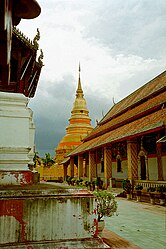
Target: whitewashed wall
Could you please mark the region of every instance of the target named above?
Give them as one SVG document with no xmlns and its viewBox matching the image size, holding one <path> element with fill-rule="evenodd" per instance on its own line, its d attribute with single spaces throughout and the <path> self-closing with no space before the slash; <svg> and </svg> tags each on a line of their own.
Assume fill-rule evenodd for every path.
<svg viewBox="0 0 166 249">
<path fill-rule="evenodd" d="M 117 162 L 112 162 L 112 177 L 118 179 L 126 179 L 128 176 L 128 171 L 127 160 L 123 160 L 121 163 L 122 168 L 122 172 L 117 172 Z"/>
<path fill-rule="evenodd" d="M 166 180 L 166 156 L 164 156 L 162 157 L 163 171 L 163 175 L 165 182 Z"/>
<path fill-rule="evenodd" d="M 28 165 L 30 160 L 28 154 L 32 147 L 34 133 L 34 129 L 32 119 L 32 113 L 27 106 L 28 102 L 28 98 L 23 95 L 23 94 L 0 92 L 0 184 L 6 185 L 9 184 L 28 184 L 31 180 L 31 174 L 28 175 Z M 26 171 L 26 174 L 23 173 Z"/>
<path fill-rule="evenodd" d="M 149 180 L 158 180 L 158 171 L 157 158 L 156 157 L 154 158 L 148 158 L 148 162 L 149 174 Z"/>
<path fill-rule="evenodd" d="M 94 220 L 93 207 L 93 197 L 76 197 L 72 196 L 62 197 L 48 197 L 28 198 L 12 199 L 0 200 L 1 211 L 0 212 L 0 245 L 4 245 L 7 243 L 17 243 L 29 241 L 33 242 L 46 241 L 76 239 L 90 238 L 94 235 L 96 227 L 94 225 Z"/>
</svg>

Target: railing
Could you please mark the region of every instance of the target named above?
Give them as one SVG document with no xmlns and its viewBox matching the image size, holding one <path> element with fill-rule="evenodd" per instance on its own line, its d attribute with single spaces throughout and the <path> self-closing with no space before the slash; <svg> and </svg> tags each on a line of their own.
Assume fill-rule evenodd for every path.
<svg viewBox="0 0 166 249">
<path fill-rule="evenodd" d="M 143 186 L 144 189 L 146 189 L 150 187 L 155 187 L 162 186 L 160 185 L 166 186 L 166 181 L 157 181 L 143 180 L 136 180 L 134 181 L 136 186 L 136 184 L 138 184 L 142 186 Z"/>
</svg>

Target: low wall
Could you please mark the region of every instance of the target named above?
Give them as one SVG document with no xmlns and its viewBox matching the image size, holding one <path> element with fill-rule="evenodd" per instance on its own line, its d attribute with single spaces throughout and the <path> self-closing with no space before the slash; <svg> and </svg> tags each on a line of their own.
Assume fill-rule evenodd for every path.
<svg viewBox="0 0 166 249">
<path fill-rule="evenodd" d="M 15 191 L 17 190 L 0 191 L 0 242 L 0 246 L 13 245 L 23 243 L 50 241 L 67 240 L 72 239 L 76 240 L 83 239 L 92 238 L 96 232 L 96 227 L 95 225 L 96 217 L 93 212 L 94 208 L 93 197 L 87 190 L 81 190 L 62 189 L 58 190 L 42 190 L 32 191 L 24 190 Z"/>
</svg>

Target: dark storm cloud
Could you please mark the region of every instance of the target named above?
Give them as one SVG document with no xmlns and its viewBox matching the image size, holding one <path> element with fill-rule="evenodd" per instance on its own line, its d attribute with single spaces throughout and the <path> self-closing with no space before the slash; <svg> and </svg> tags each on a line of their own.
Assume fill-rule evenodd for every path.
<svg viewBox="0 0 166 249">
<path fill-rule="evenodd" d="M 54 149 L 58 143 L 65 134 L 65 129 L 68 124 L 68 121 L 73 104 L 74 100 L 75 87 L 73 83 L 73 77 L 69 75 L 65 75 L 61 81 L 55 82 L 43 82 L 42 79 L 40 83 L 42 87 L 38 90 L 34 99 L 30 101 L 30 107 L 34 113 L 34 120 L 36 128 L 36 149 L 40 154 L 44 155 L 44 153 L 51 152 L 52 156 L 54 153 Z M 43 90 L 42 85 L 47 83 L 47 88 Z"/>
</svg>

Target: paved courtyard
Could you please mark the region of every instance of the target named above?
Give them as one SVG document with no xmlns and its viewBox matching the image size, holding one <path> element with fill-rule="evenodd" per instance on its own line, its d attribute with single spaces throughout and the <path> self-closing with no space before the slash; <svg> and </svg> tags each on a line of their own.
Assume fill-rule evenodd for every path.
<svg viewBox="0 0 166 249">
<path fill-rule="evenodd" d="M 137 245 L 143 249 L 166 249 L 166 206 L 153 205 L 145 203 L 138 203 L 135 201 L 129 201 L 125 199 L 121 198 L 117 198 L 118 204 L 118 216 L 114 216 L 110 218 L 105 218 L 105 228 L 110 230 L 114 232 L 123 238 Z"/>
</svg>

